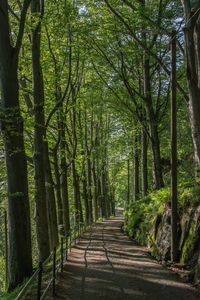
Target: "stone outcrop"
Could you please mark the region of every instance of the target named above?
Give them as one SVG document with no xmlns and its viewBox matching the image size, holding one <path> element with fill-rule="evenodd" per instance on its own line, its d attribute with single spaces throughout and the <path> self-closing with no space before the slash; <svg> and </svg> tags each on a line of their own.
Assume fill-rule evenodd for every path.
<svg viewBox="0 0 200 300">
<path fill-rule="evenodd" d="M 191 278 L 194 282 L 198 282 L 200 279 L 200 205 L 195 207 L 190 207 L 189 205 L 186 207 L 182 207 L 179 212 L 179 216 L 178 233 L 179 241 L 178 239 L 179 247 L 179 263 L 186 267 L 187 269 L 191 269 L 192 274 Z M 166 262 L 170 260 L 171 227 L 171 210 L 168 206 L 163 213 L 164 214 L 160 214 L 155 217 L 153 224 L 149 230 L 149 231 L 145 233 L 145 239 L 144 236 L 144 230 L 139 225 L 137 229 L 135 238 L 140 242 L 146 240 L 146 243 L 150 249 L 152 255 L 162 262 Z"/>
</svg>

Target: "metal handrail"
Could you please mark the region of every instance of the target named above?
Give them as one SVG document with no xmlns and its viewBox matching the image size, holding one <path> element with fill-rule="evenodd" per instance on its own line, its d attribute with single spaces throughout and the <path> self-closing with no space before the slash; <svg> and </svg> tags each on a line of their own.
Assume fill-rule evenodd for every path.
<svg viewBox="0 0 200 300">
<path fill-rule="evenodd" d="M 23 288 L 15 299 L 15 300 L 19 300 L 24 294 L 27 288 L 39 272 L 39 268 L 37 268 L 34 273 Z"/>
<path fill-rule="evenodd" d="M 69 230 L 65 236 L 65 244 L 66 242 L 65 249 L 66 253 L 64 257 L 64 240 L 63 236 L 59 245 L 60 247 L 60 262 L 57 268 L 56 265 L 56 250 L 59 248 L 57 247 L 56 246 L 49 256 L 43 263 L 41 262 L 40 261 L 39 266 L 23 288 L 20 292 L 15 299 L 15 300 L 19 300 L 25 293 L 28 287 L 36 276 L 38 273 L 38 281 L 37 296 L 37 300 L 43 300 L 46 295 L 52 284 L 53 284 L 52 293 L 54 297 L 55 293 L 55 285 L 56 275 L 60 268 L 62 274 L 63 270 L 64 260 L 67 260 L 67 252 L 69 248 L 71 252 L 72 242 L 74 241 L 76 245 L 76 239 L 79 238 L 81 233 L 80 227 L 78 227 L 78 235 L 76 234 L 77 232 L 77 226 L 76 226 L 72 229 L 74 230 Z M 51 278 L 47 285 L 47 286 L 42 295 L 41 294 L 42 275 L 44 267 L 51 259 L 53 255 L 53 266 L 52 273 L 53 273 Z M 84 232 L 86 227 L 85 228 L 84 224 L 80 224 L 81 227 L 82 225 L 83 230 L 82 232 Z M 72 231 L 74 233 L 74 237 L 72 240 Z M 68 242 L 68 238 L 70 238 L 69 244 Z"/>
</svg>

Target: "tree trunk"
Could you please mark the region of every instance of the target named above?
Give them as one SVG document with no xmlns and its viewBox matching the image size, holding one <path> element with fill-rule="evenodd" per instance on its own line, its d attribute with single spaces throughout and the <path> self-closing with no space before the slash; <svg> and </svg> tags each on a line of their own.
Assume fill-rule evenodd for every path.
<svg viewBox="0 0 200 300">
<path fill-rule="evenodd" d="M 65 233 L 67 233 L 70 229 L 69 210 L 69 206 L 68 187 L 67 168 L 66 160 L 65 145 L 65 127 L 63 122 L 61 122 L 61 133 L 60 150 L 60 154 L 61 160 L 60 158 L 61 176 L 60 180 L 61 182 L 61 191 L 63 210 L 63 216 L 65 229 Z"/>
<path fill-rule="evenodd" d="M 93 200 L 94 206 L 93 204 L 94 208 L 94 218 L 96 222 L 98 218 L 99 218 L 97 198 L 98 197 L 97 186 L 97 179 L 95 165 L 95 160 L 93 159 L 92 169 L 93 181 Z"/>
<path fill-rule="evenodd" d="M 91 163 L 88 151 L 87 152 L 87 189 L 88 197 L 89 213 L 89 222 L 92 223 L 93 221 L 93 214 L 92 197 L 92 193 L 91 188 L 92 184 L 91 171 Z"/>
<path fill-rule="evenodd" d="M 87 181 L 86 176 L 85 165 L 84 163 L 83 169 L 82 184 L 83 197 L 84 201 L 85 211 L 85 224 L 88 225 L 89 223 L 89 206 L 88 202 L 87 187 Z"/>
<path fill-rule="evenodd" d="M 192 12 L 189 1 L 183 0 L 182 3 L 183 3 L 185 18 L 186 25 L 184 29 L 185 39 L 185 49 L 186 67 L 186 71 L 187 81 L 189 93 L 189 100 L 188 111 L 189 115 L 193 142 L 194 148 L 195 172 L 197 181 L 200 182 L 200 117 L 199 119 L 200 113 L 200 58 L 200 5 L 199 1 L 196 2 L 196 6 Z"/>
<path fill-rule="evenodd" d="M 101 203 L 102 217 L 107 218 L 106 200 L 106 192 L 105 187 L 106 183 L 105 178 L 105 173 L 104 166 L 101 172 Z"/>
<path fill-rule="evenodd" d="M 33 157 L 34 165 L 35 195 L 36 215 L 35 215 L 38 252 L 39 261 L 43 261 L 49 256 L 50 252 L 49 236 L 48 223 L 48 216 L 46 196 L 45 183 L 45 179 L 44 156 L 43 157 L 44 149 L 45 122 L 44 113 L 44 95 L 43 78 L 41 66 L 40 61 L 40 44 L 41 24 L 41 20 L 35 21 L 32 31 L 32 59 L 33 81 L 33 91 L 34 113 L 34 153 Z M 40 0 L 32 0 L 31 5 L 31 10 L 32 14 L 40 13 Z"/>
<path fill-rule="evenodd" d="M 30 227 L 30 213 L 28 191 L 27 168 L 23 134 L 23 121 L 20 114 L 18 82 L 17 70 L 18 66 L 18 52 L 10 45 L 9 34 L 8 7 L 7 1 L 0 1 L 0 78 L 1 100 L 1 129 L 3 134 L 5 149 L 7 176 L 8 200 L 8 233 L 9 244 L 8 253 L 8 274 L 9 284 L 8 289 L 9 291 L 13 289 L 24 280 L 25 277 L 29 277 L 32 272 L 31 230 Z"/>
<path fill-rule="evenodd" d="M 137 133 L 134 133 L 133 142 L 133 148 L 134 146 L 133 153 L 133 202 L 137 201 L 139 198 L 139 162 L 138 145 L 138 138 L 136 134 Z"/>
<path fill-rule="evenodd" d="M 144 82 L 145 100 L 145 104 L 147 116 L 149 124 L 150 140 L 151 144 L 152 158 L 153 167 L 152 168 L 153 173 L 154 189 L 159 189 L 164 186 L 164 184 L 162 174 L 162 169 L 160 155 L 160 143 L 159 139 L 157 126 L 157 122 L 153 108 L 153 105 L 151 95 L 150 74 L 150 69 L 149 62 L 148 58 L 144 58 Z"/>
<path fill-rule="evenodd" d="M 175 30 L 172 34 L 171 51 L 171 258 L 172 262 L 177 262 L 178 242 L 178 236 L 177 223 L 178 219 L 177 204 L 177 130 L 176 103 L 176 33 Z"/>
<path fill-rule="evenodd" d="M 44 143 L 44 154 L 45 174 L 45 182 L 47 202 L 48 209 L 49 215 L 49 230 L 50 242 L 51 250 L 58 245 L 58 228 L 56 210 L 56 203 L 54 189 L 54 184 L 52 176 L 51 167 L 49 157 L 48 143 L 46 140 Z"/>
<path fill-rule="evenodd" d="M 55 178 L 56 186 L 55 184 L 56 194 L 57 207 L 58 221 L 58 225 L 59 233 L 62 235 L 64 235 L 64 228 L 63 211 L 63 205 L 61 195 L 61 190 L 60 175 L 58 163 L 58 160 L 57 155 L 58 157 L 57 145 L 54 149 L 54 170 Z"/>
<path fill-rule="evenodd" d="M 77 180 L 76 178 L 77 185 L 77 189 L 78 205 L 79 220 L 79 224 L 82 223 L 83 223 L 83 215 L 82 206 L 81 199 L 80 186 L 80 182 L 79 177 L 76 171 L 76 176 Z"/>
<path fill-rule="evenodd" d="M 74 205 L 75 222 L 74 226 L 75 225 L 76 227 L 79 223 L 80 218 L 79 217 L 79 197 L 78 192 L 79 194 L 77 179 L 76 169 L 75 166 L 75 161 L 73 157 L 71 167 L 72 173 L 73 189 Z"/>
<path fill-rule="evenodd" d="M 131 203 L 130 202 L 130 161 L 128 158 L 127 163 L 127 204 Z"/>
<path fill-rule="evenodd" d="M 147 157 L 147 147 L 148 149 L 147 142 L 147 137 L 146 133 L 143 128 L 142 130 L 141 137 L 141 171 L 142 189 L 142 197 L 145 197 L 147 195 L 148 187 L 148 174 Z"/>
</svg>

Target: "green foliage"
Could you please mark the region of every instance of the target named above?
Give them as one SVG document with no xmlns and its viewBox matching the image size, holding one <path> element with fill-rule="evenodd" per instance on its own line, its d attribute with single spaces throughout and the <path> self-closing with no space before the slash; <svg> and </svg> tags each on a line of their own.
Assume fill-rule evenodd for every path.
<svg viewBox="0 0 200 300">
<path fill-rule="evenodd" d="M 198 185 L 193 186 L 189 185 L 192 183 L 188 183 L 189 186 L 187 188 L 187 184 L 186 184 L 180 188 L 180 201 L 178 202 L 179 206 L 179 208 L 182 208 L 190 206 L 196 207 L 197 206 L 200 204 L 200 186 Z"/>
<path fill-rule="evenodd" d="M 165 204 L 170 200 L 170 188 L 163 188 L 163 189 L 150 193 L 148 196 L 135 202 L 125 206 L 124 214 L 126 222 L 125 230 L 128 232 L 131 237 L 135 237 L 144 244 L 147 243 L 147 235 L 150 229 L 152 228 L 155 217 L 158 214 L 162 214 L 165 208 Z"/>
<path fill-rule="evenodd" d="M 4 291 L 6 289 L 5 284 L 6 280 L 5 276 L 6 272 L 5 267 L 5 257 L 0 255 L 0 271 L 1 269 L 0 278 L 0 291 Z M 1 293 L 0 295 L 1 297 Z"/>
</svg>

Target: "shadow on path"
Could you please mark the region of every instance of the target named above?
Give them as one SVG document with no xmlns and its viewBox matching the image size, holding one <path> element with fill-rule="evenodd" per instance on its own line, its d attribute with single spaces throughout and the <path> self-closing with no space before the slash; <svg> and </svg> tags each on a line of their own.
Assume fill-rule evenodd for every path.
<svg viewBox="0 0 200 300">
<path fill-rule="evenodd" d="M 181 281 L 176 274 L 160 265 L 148 255 L 146 248 L 139 246 L 122 233 L 120 227 L 124 219 L 120 216 L 113 219 L 102 222 L 83 235 L 81 241 L 72 250 L 64 267 L 64 272 L 62 276 L 59 276 L 59 280 L 56 286 L 56 295 L 55 299 L 82 300 L 129 300 L 133 299 L 164 300 L 197 300 L 199 297 L 195 289 Z"/>
</svg>

